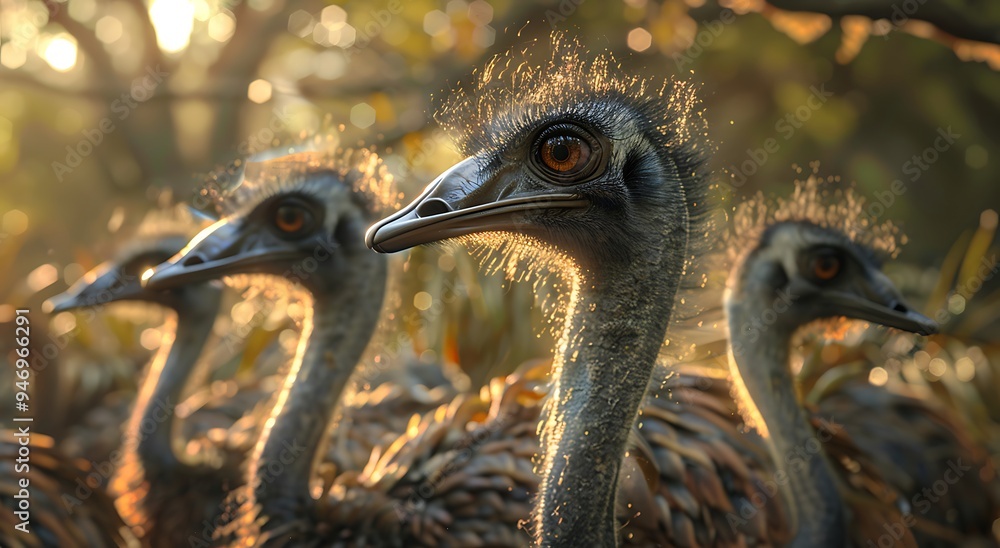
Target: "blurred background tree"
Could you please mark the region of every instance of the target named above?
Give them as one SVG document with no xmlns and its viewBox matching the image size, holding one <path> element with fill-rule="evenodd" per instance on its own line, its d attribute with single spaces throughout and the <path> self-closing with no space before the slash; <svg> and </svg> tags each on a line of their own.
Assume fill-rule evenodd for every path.
<svg viewBox="0 0 1000 548">
<path fill-rule="evenodd" d="M 379 0 L 332 3 L 306 0 L 0 0 L 0 303 L 0 322 L 10 322 L 15 305 L 40 310 L 40 301 L 61 290 L 114 251 L 166 188 L 181 200 L 196 200 L 206 174 L 301 131 L 334 133 L 342 144 L 375 144 L 399 180 L 406 201 L 456 158 L 447 137 L 431 120 L 437 100 L 493 55 L 560 29 L 593 48 L 611 50 L 629 68 L 660 77 L 674 76 L 698 82 L 716 151 L 710 165 L 736 197 L 760 190 L 787 193 L 799 167 L 821 161 L 821 172 L 856 182 L 862 194 L 885 205 L 884 215 L 902 223 L 911 241 L 902 258 L 931 270 L 929 288 L 955 242 L 958 258 L 972 242 L 988 257 L 1000 202 L 998 144 L 1000 135 L 1000 5 L 988 0 L 901 1 L 819 0 L 624 0 L 545 0 L 537 3 L 508 0 Z M 529 357 L 547 355 L 552 341 L 537 326 L 543 313 L 523 314 L 533 300 L 532 289 L 481 277 L 463 253 L 422 248 L 409 257 L 406 280 L 398 295 L 399 315 L 418 355 L 488 365 L 498 373 Z M 54 318 L 52 333 L 86 339 L 70 313 Z M 887 194 L 897 179 L 903 192 Z"/>
</svg>

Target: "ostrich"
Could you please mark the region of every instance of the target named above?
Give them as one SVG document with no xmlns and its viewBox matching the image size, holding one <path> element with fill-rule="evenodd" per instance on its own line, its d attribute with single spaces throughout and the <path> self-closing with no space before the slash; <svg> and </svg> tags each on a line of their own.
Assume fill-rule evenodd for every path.
<svg viewBox="0 0 1000 548">
<path fill-rule="evenodd" d="M 462 395 L 411 421 L 385 449 L 371 454 L 368 467 L 339 474 L 318 502 L 311 497 L 312 464 L 322 457 L 322 438 L 349 371 L 341 371 L 348 359 L 357 360 L 373 328 L 384 282 L 372 273 L 384 272 L 384 257 L 359 249 L 358 224 L 373 214 L 367 189 L 384 185 L 363 175 L 377 172 L 375 157 L 329 161 L 305 154 L 248 167 L 247 188 L 234 194 L 233 214 L 195 239 L 186 251 L 147 280 L 152 288 L 247 272 L 288 276 L 310 272 L 296 281 L 313 294 L 313 325 L 306 323 L 297 358 L 250 467 L 250 485 L 260 485 L 255 491 L 235 493 L 235 517 L 215 535 L 238 545 L 293 543 L 299 545 L 334 543 L 404 545 L 472 544 L 477 537 L 493 545 L 517 546 L 528 540 L 517 524 L 528 517 L 531 497 L 537 491 L 538 477 L 532 473 L 532 457 L 538 449 L 539 394 L 531 387 L 535 377 L 527 373 L 492 382 L 489 398 Z M 696 408 L 658 391 L 648 403 L 639 430 L 649 434 L 628 458 L 629 489 L 619 514 L 636 525 L 631 537 L 637 546 L 663 529 L 676 530 L 678 539 L 688 540 L 696 526 L 722 540 L 728 532 L 714 533 L 731 507 L 760 493 L 757 486 L 763 483 L 766 449 L 733 436 L 737 416 L 724 391 L 703 392 L 684 380 L 666 386 L 695 400 L 718 402 Z M 747 528 L 760 541 L 774 540 L 779 521 L 766 507 Z M 387 410 L 377 404 L 365 407 L 371 414 L 344 409 L 345 418 L 360 426 L 364 416 Z M 648 484 L 669 487 L 668 495 L 643 493 Z M 725 468 L 725 483 L 702 479 Z M 310 262 L 317 250 L 330 254 L 321 261 Z M 682 444 L 683 458 L 670 453 Z M 344 427 L 340 422 L 332 437 L 339 437 Z"/>
<path fill-rule="evenodd" d="M 127 300 L 152 302 L 166 307 L 176 314 L 164 329 L 174 334 L 161 345 L 140 388 L 119 449 L 111 451 L 109 458 L 117 467 L 109 488 L 123 517 L 149 545 L 170 546 L 185 543 L 204 518 L 214 516 L 228 488 L 238 485 L 242 478 L 239 467 L 245 452 L 222 447 L 211 454 L 185 455 L 175 450 L 176 407 L 198 369 L 197 365 L 219 310 L 222 294 L 221 286 L 214 283 L 191 284 L 160 291 L 143 287 L 141 280 L 151 268 L 165 261 L 182 249 L 197 227 L 185 206 L 179 206 L 150 213 L 141 225 L 134 242 L 122 250 L 116 258 L 94 269 L 66 293 L 53 299 L 51 305 L 54 312 Z M 202 426 L 219 422 L 211 410 L 200 410 L 183 422 L 185 439 L 196 435 Z M 250 390 L 242 394 L 239 402 L 244 412 L 253 408 L 267 394 Z"/>
<path fill-rule="evenodd" d="M 118 469 L 111 481 L 110 491 L 117 495 L 116 506 L 137 535 L 154 545 L 168 546 L 187 541 L 187 523 L 198 524 L 205 511 L 197 506 L 215 501 L 216 506 L 222 500 L 227 480 L 225 471 L 184 461 L 174 449 L 175 406 L 179 403 L 207 340 L 219 309 L 222 294 L 220 286 L 210 284 L 194 284 L 165 291 L 152 291 L 142 286 L 141 279 L 150 268 L 168 259 L 183 247 L 195 226 L 181 222 L 172 230 L 161 231 L 157 238 L 146 238 L 122 252 L 117 260 L 106 264 L 86 276 L 52 307 L 55 311 L 119 300 L 144 300 L 161 304 L 176 313 L 165 329 L 174 333 L 172 340 L 161 345 L 140 388 L 133 411 L 126 426 Z M 230 463 L 229 477 L 237 477 L 238 463 Z M 113 269 L 116 262 L 121 270 Z"/>
<path fill-rule="evenodd" d="M 460 94 L 444 108 L 445 119 L 465 133 L 462 150 L 472 155 L 443 173 L 411 205 L 368 229 L 365 242 L 376 251 L 391 252 L 452 237 L 476 244 L 538 253 L 543 263 L 562 268 L 571 281 L 563 333 L 555 359 L 552 391 L 541 427 L 542 480 L 533 519 L 535 541 L 543 546 L 617 545 L 615 511 L 629 498 L 616 491 L 629 433 L 650 379 L 666 375 L 654 367 L 686 258 L 697 253 L 707 186 L 698 165 L 706 146 L 698 142 L 700 127 L 690 91 L 679 84 L 669 93 L 643 80 L 623 76 L 610 60 L 582 61 L 574 48 L 557 49 L 552 61 L 540 65 L 516 58 L 498 59 L 483 70 L 475 94 Z M 699 460 L 679 442 L 665 442 L 657 457 L 677 452 L 684 462 L 698 461 L 705 469 L 678 471 L 677 461 L 658 460 L 659 474 L 682 478 L 680 482 L 660 482 L 660 499 L 674 503 L 645 512 L 645 519 L 665 520 L 643 535 L 654 542 L 697 544 L 778 542 L 792 534 L 779 512 L 753 510 L 752 530 L 736 533 L 726 525 L 726 486 L 732 470 L 747 469 L 740 459 L 719 456 L 734 441 L 739 422 L 712 419 L 718 441 L 704 445 L 717 460 Z M 690 413 L 722 412 L 734 402 L 688 390 L 695 403 Z M 841 435 L 830 451 L 857 455 L 852 440 Z M 692 484 L 703 488 L 699 497 L 686 498 Z M 695 428 L 690 439 L 703 442 L 703 429 Z M 656 411 L 641 414 L 647 427 Z M 716 388 L 719 380 L 694 380 Z M 717 514 L 699 512 L 703 503 Z M 699 423 L 678 423 L 678 430 Z"/>
<path fill-rule="evenodd" d="M 67 291 L 51 298 L 45 305 L 51 313 L 87 308 L 89 316 L 105 305 L 121 301 L 145 301 L 170 307 L 186 304 L 169 293 L 163 294 L 146 290 L 141 286 L 141 277 L 145 271 L 168 259 L 180 250 L 198 228 L 185 206 L 175 206 L 153 210 L 144 217 L 131 241 L 118 252 L 115 257 L 92 269 Z M 107 460 L 120 443 L 122 426 L 127 420 L 134 398 L 127 398 L 119 393 L 113 393 L 75 425 L 60 445 L 68 454 L 99 462 Z M 211 314 L 197 317 L 192 330 L 210 331 L 215 315 L 214 310 Z M 197 357 L 201 348 L 194 348 L 190 356 Z M 204 288 L 205 293 L 219 293 L 211 288 Z M 160 351 L 169 352 L 170 345 L 165 345 Z"/>
<path fill-rule="evenodd" d="M 149 288 L 168 288 L 236 274 L 267 275 L 287 280 L 310 295 L 296 355 L 247 465 L 247 488 L 233 494 L 237 521 L 263 516 L 265 533 L 279 539 L 297 538 L 308 533 L 302 516 L 314 506 L 310 488 L 313 469 L 333 420 L 342 391 L 363 354 L 376 327 L 386 284 L 387 269 L 385 258 L 369 252 L 363 244 L 364 229 L 393 196 L 390 178 L 376 155 L 365 149 L 332 153 L 299 153 L 246 166 L 243 184 L 229 198 L 230 215 L 199 234 L 177 258 L 161 267 L 146 281 Z"/>
<path fill-rule="evenodd" d="M 24 546 L 112 547 L 139 546 L 138 541 L 131 533 L 116 511 L 112 500 L 90 479 L 101 473 L 85 463 L 79 464 L 57 450 L 52 439 L 40 433 L 30 433 L 30 445 L 21 445 L 25 438 L 15 430 L 0 430 L 0 545 L 13 547 Z M 16 511 L 26 502 L 30 521 Z M 26 461 L 23 452 L 26 448 L 30 453 Z M 23 496 L 22 491 L 30 494 L 27 498 Z M 25 521 L 25 529 L 18 527 Z"/>
<path fill-rule="evenodd" d="M 861 201 L 850 191 L 838 193 L 834 204 L 827 207 L 817 178 L 799 184 L 793 197 L 768 206 L 761 196 L 746 203 L 737 212 L 737 234 L 732 249 L 740 251 L 728 283 L 725 304 L 730 334 L 730 367 L 739 401 L 747 418 L 766 438 L 777 468 L 788 477 L 783 496 L 797 524 L 792 546 L 825 546 L 862 545 L 894 528 L 900 530 L 896 540 L 935 545 L 988 540 L 998 510 L 994 472 L 984 461 L 985 450 L 972 446 L 955 420 L 929 402 L 862 383 L 846 383 L 825 395 L 815 416 L 799 404 L 790 362 L 792 336 L 804 325 L 823 318 L 842 317 L 859 319 L 925 335 L 937 332 L 936 323 L 910 308 L 881 270 L 875 249 L 891 254 L 895 251 L 894 227 L 889 223 L 874 226 L 861 224 Z M 954 462 L 966 462 L 978 477 L 950 489 L 974 496 L 975 503 L 953 493 L 923 507 L 921 489 L 945 477 L 955 479 Z M 827 416 L 839 421 L 850 440 L 835 438 L 815 455 L 792 464 L 788 457 L 816 442 L 815 418 Z M 881 489 L 866 494 L 861 486 L 879 483 Z"/>
<path fill-rule="evenodd" d="M 553 57 L 546 63 L 497 58 L 486 67 L 473 94 L 458 93 L 443 115 L 466 134 L 461 149 L 471 156 L 444 172 L 411 205 L 370 227 L 365 239 L 371 249 L 388 253 L 437 240 L 487 232 L 485 242 L 495 245 L 529 243 L 563 267 L 570 284 L 565 320 L 553 367 L 553 386 L 541 431 L 541 484 L 533 519 L 535 541 L 543 546 L 618 545 L 615 495 L 628 438 L 664 340 L 674 300 L 694 240 L 701 237 L 708 185 L 701 166 L 706 147 L 699 138 L 702 124 L 689 86 L 667 86 L 624 75 L 607 56 L 588 62 L 556 36 Z"/>
</svg>

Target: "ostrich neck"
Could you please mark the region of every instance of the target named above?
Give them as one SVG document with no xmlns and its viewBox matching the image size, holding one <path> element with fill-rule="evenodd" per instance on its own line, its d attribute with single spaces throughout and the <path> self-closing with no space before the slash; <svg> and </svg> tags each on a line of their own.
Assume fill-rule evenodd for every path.
<svg viewBox="0 0 1000 548">
<path fill-rule="evenodd" d="M 789 364 L 791 338 L 794 331 L 775 324 L 761 329 L 761 323 L 752 321 L 773 305 L 765 299 L 756 299 L 758 306 L 750 302 L 728 303 L 727 307 L 731 344 L 731 371 L 744 407 L 757 424 L 757 428 L 767 440 L 777 471 L 786 475 L 785 498 L 798 526 L 792 546 L 845 546 L 847 541 L 845 535 L 846 519 L 844 507 L 832 468 L 825 457 L 819 437 L 813 429 L 807 414 L 797 400 L 794 382 Z"/>
<path fill-rule="evenodd" d="M 221 300 L 221 291 L 205 285 L 204 290 L 196 290 L 197 297 L 192 296 L 177 307 L 175 317 L 166 324 L 164 330 L 167 334 L 149 367 L 147 376 L 142 385 L 128 429 L 127 438 L 147 473 L 147 477 L 154 477 L 147 472 L 158 470 L 171 470 L 184 465 L 173 451 L 173 433 L 175 421 L 175 407 L 181 401 L 184 390 L 196 367 L 198 359 L 211 333 Z"/>
<path fill-rule="evenodd" d="M 269 419 L 265 424 L 249 467 L 249 485 L 254 486 L 254 494 L 263 514 L 269 517 L 269 523 L 280 523 L 282 518 L 290 519 L 300 516 L 302 502 L 311 500 L 309 485 L 315 459 L 321 454 L 320 450 L 334 415 L 342 392 L 366 348 L 377 323 L 385 286 L 385 264 L 381 257 L 376 257 L 379 267 L 366 269 L 365 274 L 352 282 L 344 277 L 342 286 L 329 292 L 317 293 L 304 321 L 301 339 L 291 368 Z"/>
<path fill-rule="evenodd" d="M 618 476 L 628 437 L 666 332 L 680 271 L 681 256 L 671 257 L 660 243 L 628 266 L 593 269 L 575 277 L 565 324 L 554 364 L 553 390 L 541 429 L 543 458 L 541 474 L 543 479 L 535 511 L 536 543 L 545 546 L 617 545 L 617 523 L 615 519 L 615 495 Z"/>
</svg>

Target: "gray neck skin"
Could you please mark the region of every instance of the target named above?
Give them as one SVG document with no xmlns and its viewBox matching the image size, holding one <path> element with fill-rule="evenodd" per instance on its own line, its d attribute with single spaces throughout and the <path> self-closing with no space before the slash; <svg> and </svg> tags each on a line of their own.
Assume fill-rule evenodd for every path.
<svg viewBox="0 0 1000 548">
<path fill-rule="evenodd" d="M 175 407 L 181 401 L 184 389 L 193 374 L 199 357 L 211 332 L 220 304 L 222 292 L 219 288 L 205 284 L 184 288 L 174 307 L 176 312 L 174 341 L 161 346 L 150 365 L 148 374 L 142 385 L 126 434 L 126 450 L 134 450 L 148 478 L 160 476 L 187 465 L 178 458 L 174 451 L 172 442 L 175 419 Z"/>
<path fill-rule="evenodd" d="M 360 360 L 376 327 L 385 290 L 386 265 L 385 258 L 363 249 L 365 256 L 355 258 L 355 272 L 338 277 L 338 288 L 319 291 L 313 290 L 314 302 L 303 324 L 302 337 L 293 363 L 268 423 L 264 427 L 250 463 L 248 485 L 254 486 L 254 496 L 261 507 L 259 512 L 267 518 L 268 528 L 302 517 L 303 505 L 312 503 L 309 486 L 315 459 L 323 454 L 321 450 L 342 393 L 356 365 Z"/>
<path fill-rule="evenodd" d="M 666 229 L 638 247 L 643 253 L 628 263 L 592 261 L 593 266 L 575 281 L 564 330 L 554 363 L 553 388 L 542 429 L 542 483 L 535 510 L 536 542 L 542 546 L 617 546 L 618 530 L 615 511 L 616 486 L 626 444 L 665 335 L 683 263 L 684 233 Z"/>
<path fill-rule="evenodd" d="M 750 343 L 753 320 L 775 305 L 775 289 L 750 282 L 739 298 L 730 296 L 726 302 L 731 344 L 730 369 L 737 383 L 742 382 L 751 401 L 742 401 L 741 405 L 757 411 L 758 420 L 762 420 L 768 432 L 767 440 L 777 471 L 783 471 L 788 477 L 784 495 L 791 514 L 797 524 L 797 533 L 790 546 L 843 546 L 847 545 L 845 509 L 833 471 L 823 452 L 815 452 L 815 444 L 819 442 L 806 413 L 797 400 L 794 380 L 789 366 L 790 342 L 797 325 L 782 325 L 780 321 L 758 332 L 760 338 Z"/>
</svg>

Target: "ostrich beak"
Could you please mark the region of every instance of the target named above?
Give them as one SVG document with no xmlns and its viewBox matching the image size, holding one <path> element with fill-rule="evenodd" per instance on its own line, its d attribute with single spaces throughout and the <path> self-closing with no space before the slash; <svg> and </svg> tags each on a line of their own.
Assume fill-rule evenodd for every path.
<svg viewBox="0 0 1000 548">
<path fill-rule="evenodd" d="M 502 172 L 484 181 L 477 158 L 470 157 L 453 166 L 439 176 L 409 205 L 400 211 L 374 224 L 366 233 L 366 243 L 369 248 L 382 253 L 398 252 L 418 245 L 479 232 L 494 231 L 518 231 L 531 228 L 524 220 L 525 211 L 577 208 L 587 207 L 590 203 L 576 194 L 509 190 L 517 187 L 517 182 L 509 172 Z"/>
<path fill-rule="evenodd" d="M 121 271 L 114 262 L 109 261 L 101 264 L 88 272 L 78 281 L 66 291 L 47 300 L 43 305 L 43 310 L 49 313 L 56 313 L 83 307 L 104 305 L 111 302 L 141 298 L 145 292 L 136 276 L 128 275 Z"/>
<path fill-rule="evenodd" d="M 151 289 L 167 289 L 183 285 L 213 280 L 232 274 L 263 272 L 263 268 L 266 264 L 294 253 L 292 249 L 275 237 L 261 237 L 251 228 L 225 220 L 220 220 L 199 233 L 175 257 L 155 268 L 151 275 L 143 279 L 144 286 Z"/>
<path fill-rule="evenodd" d="M 879 270 L 871 270 L 867 279 L 846 290 L 821 291 L 819 297 L 838 314 L 922 335 L 930 335 L 938 332 L 938 324 L 930 318 L 916 311 L 905 302 L 892 282 Z"/>
</svg>

